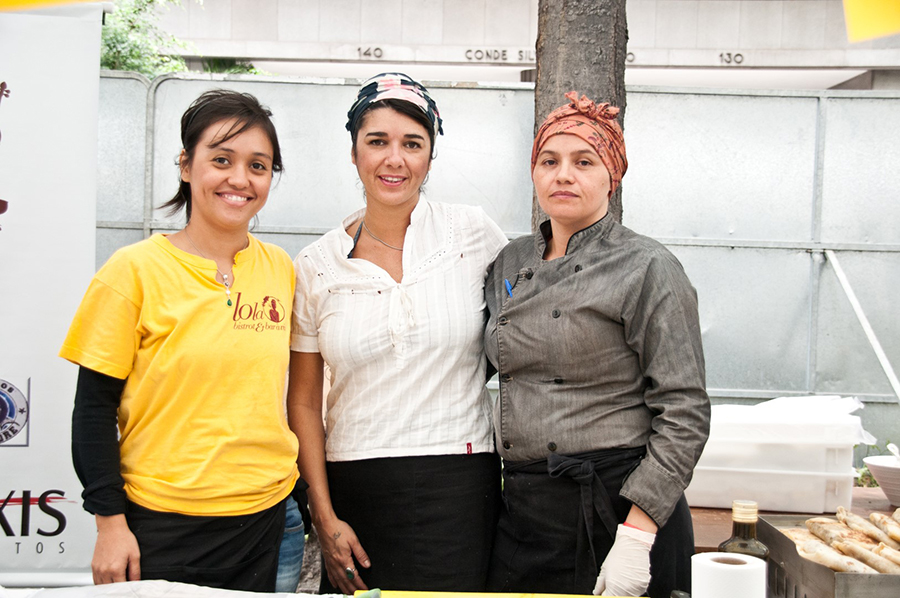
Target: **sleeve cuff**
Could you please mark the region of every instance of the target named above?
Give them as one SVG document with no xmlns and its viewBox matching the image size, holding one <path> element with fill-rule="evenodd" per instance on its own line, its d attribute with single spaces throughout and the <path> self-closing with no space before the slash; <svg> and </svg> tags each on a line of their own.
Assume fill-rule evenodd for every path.
<svg viewBox="0 0 900 598">
<path fill-rule="evenodd" d="M 627 477 L 619 495 L 626 498 L 650 516 L 659 527 L 663 526 L 671 515 L 684 490 L 684 486 L 649 457 L 645 457 L 637 468 Z"/>
<path fill-rule="evenodd" d="M 108 516 L 126 513 L 127 499 L 121 475 L 117 473 L 105 476 L 85 488 L 82 494 L 84 509 L 94 515 Z"/>
<path fill-rule="evenodd" d="M 291 334 L 291 344 L 290 349 L 295 352 L 312 353 L 319 353 L 318 342 L 318 336 L 308 336 L 296 334 Z"/>
<path fill-rule="evenodd" d="M 121 366 L 91 355 L 77 348 L 64 344 L 57 355 L 77 365 L 120 380 L 125 380 L 131 372 L 130 368 Z"/>
</svg>

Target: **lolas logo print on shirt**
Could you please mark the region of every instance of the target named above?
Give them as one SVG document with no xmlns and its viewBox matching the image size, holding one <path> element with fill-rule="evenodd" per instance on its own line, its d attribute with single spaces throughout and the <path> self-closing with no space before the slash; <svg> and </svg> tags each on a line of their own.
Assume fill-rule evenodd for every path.
<svg viewBox="0 0 900 598">
<path fill-rule="evenodd" d="M 253 330 L 258 332 L 269 331 L 287 331 L 286 321 L 288 313 L 281 301 L 274 296 L 266 295 L 261 300 L 253 302 L 248 301 L 243 297 L 243 293 L 238 292 L 232 317 L 235 330 Z"/>
</svg>

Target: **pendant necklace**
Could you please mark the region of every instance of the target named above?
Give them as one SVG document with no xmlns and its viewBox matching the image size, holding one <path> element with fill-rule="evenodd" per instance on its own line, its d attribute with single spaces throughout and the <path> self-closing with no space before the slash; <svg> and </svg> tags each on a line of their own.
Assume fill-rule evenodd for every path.
<svg viewBox="0 0 900 598">
<path fill-rule="evenodd" d="M 373 239 L 387 247 L 399 251 L 403 251 L 403 247 L 397 247 L 389 244 L 373 234 L 370 230 L 366 224 L 363 218 L 362 225 L 365 230 Z"/>
<path fill-rule="evenodd" d="M 232 275 L 232 279 L 229 281 L 229 275 L 224 273 L 219 269 L 216 261 L 211 259 L 216 265 L 216 271 L 222 278 L 225 289 L 227 302 L 227 306 L 232 306 L 231 293 L 230 287 L 233 285 L 233 272 Z M 186 228 L 183 229 L 189 241 L 194 248 L 200 255 L 202 257 L 209 260 L 197 246 L 192 239 Z"/>
</svg>

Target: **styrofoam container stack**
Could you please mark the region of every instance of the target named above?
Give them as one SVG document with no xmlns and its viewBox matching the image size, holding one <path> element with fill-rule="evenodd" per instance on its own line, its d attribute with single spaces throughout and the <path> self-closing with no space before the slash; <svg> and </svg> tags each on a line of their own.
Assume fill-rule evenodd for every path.
<svg viewBox="0 0 900 598">
<path fill-rule="evenodd" d="M 709 440 L 694 472 L 693 480 L 685 492 L 689 504 L 694 507 L 729 508 L 734 499 L 755 500 L 762 511 L 817 513 L 834 512 L 838 506 L 850 507 L 855 473 L 853 466 L 853 447 L 860 442 L 873 444 L 876 439 L 863 430 L 859 417 L 850 414 L 863 406 L 854 397 L 816 396 L 812 397 L 784 397 L 753 405 L 718 405 L 713 407 Z"/>
</svg>

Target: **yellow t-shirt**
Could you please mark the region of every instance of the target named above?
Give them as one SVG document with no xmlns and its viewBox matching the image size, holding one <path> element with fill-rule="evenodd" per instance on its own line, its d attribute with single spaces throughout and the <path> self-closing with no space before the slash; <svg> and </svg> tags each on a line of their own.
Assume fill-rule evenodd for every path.
<svg viewBox="0 0 900 598">
<path fill-rule="evenodd" d="M 249 246 L 237 254 L 233 271 L 232 306 L 228 306 L 224 286 L 215 280 L 215 262 L 177 249 L 163 234 L 118 250 L 95 275 L 71 325 L 59 355 L 82 366 L 126 381 L 118 412 L 121 470 L 128 499 L 151 510 L 196 515 L 228 516 L 255 513 L 275 505 L 289 494 L 297 478 L 297 439 L 288 427 L 284 405 L 284 388 L 289 357 L 290 315 L 295 279 L 291 260 L 283 250 L 249 236 Z"/>
</svg>

